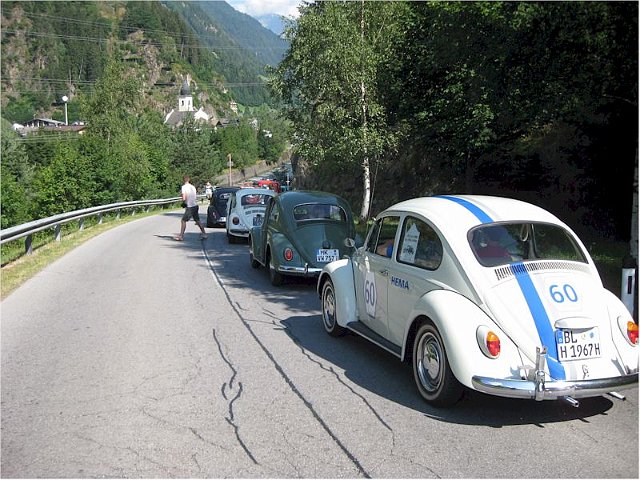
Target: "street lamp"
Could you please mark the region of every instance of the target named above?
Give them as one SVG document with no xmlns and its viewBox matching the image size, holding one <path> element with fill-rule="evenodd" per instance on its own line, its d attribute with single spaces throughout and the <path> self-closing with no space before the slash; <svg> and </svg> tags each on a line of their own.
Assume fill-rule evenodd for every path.
<svg viewBox="0 0 640 480">
<path fill-rule="evenodd" d="M 65 125 L 68 126 L 68 121 L 67 106 L 68 98 L 65 94 L 63 97 L 62 95 L 62 100 L 64 103 L 65 121 Z"/>
</svg>

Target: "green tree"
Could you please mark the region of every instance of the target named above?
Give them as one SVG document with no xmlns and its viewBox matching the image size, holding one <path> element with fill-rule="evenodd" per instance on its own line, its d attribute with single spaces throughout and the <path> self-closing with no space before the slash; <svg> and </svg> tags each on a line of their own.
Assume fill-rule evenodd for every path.
<svg viewBox="0 0 640 480">
<path fill-rule="evenodd" d="M 28 196 L 24 186 L 18 182 L 13 174 L 9 172 L 2 172 L 1 177 L 1 198 L 0 200 L 2 205 L 0 218 L 1 222 L 0 226 L 4 229 L 13 226 L 32 220 L 29 202 L 27 202 Z"/>
<path fill-rule="evenodd" d="M 171 159 L 172 181 L 174 188 L 178 189 L 182 183 L 182 178 L 185 174 L 190 176 L 193 184 L 198 187 L 209 181 L 222 171 L 223 162 L 221 154 L 216 143 L 212 141 L 212 132 L 206 128 L 194 121 L 193 117 L 187 117 L 187 120 L 174 131 L 174 141 Z"/>
<path fill-rule="evenodd" d="M 363 193 L 360 217 L 365 219 L 369 215 L 371 196 L 371 161 L 380 157 L 386 152 L 395 148 L 396 137 L 389 125 L 384 100 L 386 66 L 394 60 L 394 46 L 403 33 L 399 20 L 405 13 L 407 4 L 399 2 L 362 2 L 319 2 L 302 7 L 299 20 L 289 27 L 286 34 L 291 43 L 291 48 L 275 72 L 273 87 L 285 102 L 299 153 L 315 165 L 331 172 L 352 168 L 354 164 L 360 165 L 363 179 Z"/>
<path fill-rule="evenodd" d="M 34 207 L 35 218 L 42 218 L 61 213 L 90 207 L 95 186 L 93 180 L 91 165 L 88 159 L 80 153 L 76 145 L 72 143 L 66 143 L 60 142 L 56 147 L 55 155 L 51 163 L 38 171 L 33 181 L 35 202 Z"/>
<path fill-rule="evenodd" d="M 29 159 L 27 152 L 18 135 L 12 131 L 11 126 L 6 120 L 2 119 L 0 141 L 0 155 L 2 159 L 0 163 L 1 195 L 1 227 L 5 228 L 25 222 L 32 219 L 30 215 L 31 199 L 29 190 L 35 170 Z"/>
</svg>

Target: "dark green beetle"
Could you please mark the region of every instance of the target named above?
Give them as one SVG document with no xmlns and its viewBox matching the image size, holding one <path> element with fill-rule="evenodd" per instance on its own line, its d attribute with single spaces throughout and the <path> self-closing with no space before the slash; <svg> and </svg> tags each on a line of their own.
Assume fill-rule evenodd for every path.
<svg viewBox="0 0 640 480">
<path fill-rule="evenodd" d="M 314 191 L 288 191 L 274 197 L 269 202 L 262 225 L 251 228 L 249 235 L 250 261 L 252 267 L 257 268 L 261 265 L 268 267 L 271 283 L 275 285 L 282 285 L 285 275 L 300 276 L 318 276 L 324 265 L 352 252 L 344 243 L 346 238 L 354 238 L 355 230 L 352 211 L 349 204 L 341 197 L 329 193 Z"/>
</svg>

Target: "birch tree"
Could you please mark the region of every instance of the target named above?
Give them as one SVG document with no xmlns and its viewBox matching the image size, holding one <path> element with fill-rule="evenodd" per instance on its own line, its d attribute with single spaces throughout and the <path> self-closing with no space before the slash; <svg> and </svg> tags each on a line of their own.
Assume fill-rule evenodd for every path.
<svg viewBox="0 0 640 480">
<path fill-rule="evenodd" d="M 302 7 L 298 21 L 287 29 L 286 33 L 291 46 L 284 59 L 276 70 L 272 85 L 285 102 L 288 117 L 292 122 L 297 151 L 316 168 L 328 169 L 339 174 L 355 164 L 361 166 L 363 179 L 360 219 L 368 219 L 371 201 L 371 162 L 395 147 L 396 137 L 389 125 L 383 99 L 385 93 L 384 82 L 386 69 L 393 60 L 393 44 L 402 35 L 401 20 L 407 5 L 399 2 L 318 2 Z"/>
</svg>

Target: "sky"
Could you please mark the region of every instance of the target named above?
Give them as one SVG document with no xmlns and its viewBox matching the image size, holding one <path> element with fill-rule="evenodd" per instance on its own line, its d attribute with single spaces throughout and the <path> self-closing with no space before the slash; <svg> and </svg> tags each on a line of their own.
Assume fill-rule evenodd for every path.
<svg viewBox="0 0 640 480">
<path fill-rule="evenodd" d="M 254 17 L 258 17 L 267 14 L 275 14 L 284 16 L 297 18 L 299 15 L 297 8 L 301 1 L 302 0 L 226 0 L 234 9 Z"/>
</svg>

